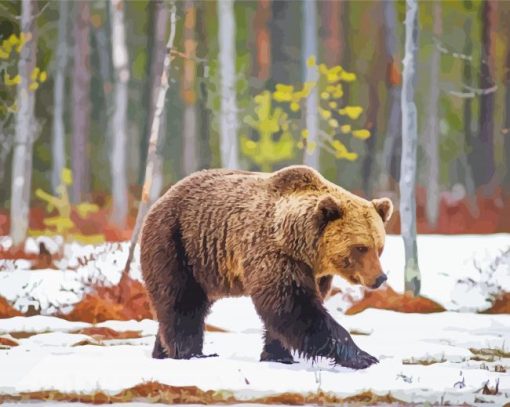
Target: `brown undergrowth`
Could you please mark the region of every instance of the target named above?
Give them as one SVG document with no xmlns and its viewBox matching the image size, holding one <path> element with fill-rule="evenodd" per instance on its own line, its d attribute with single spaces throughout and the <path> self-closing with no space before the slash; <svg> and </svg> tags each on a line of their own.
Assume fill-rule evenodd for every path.
<svg viewBox="0 0 510 407">
<path fill-rule="evenodd" d="M 313 404 L 318 405 L 336 404 L 349 405 L 376 405 L 382 403 L 404 406 L 409 404 L 393 397 L 390 393 L 380 396 L 369 391 L 345 398 L 341 398 L 331 393 L 318 392 L 305 394 L 293 393 L 284 393 L 268 396 L 249 399 L 238 399 L 231 392 L 223 391 L 202 390 L 194 386 L 172 386 L 154 382 L 146 382 L 124 390 L 114 395 L 109 395 L 103 392 L 96 392 L 92 394 L 68 393 L 52 390 L 20 393 L 16 395 L 0 395 L 0 403 L 10 401 L 27 401 L 31 400 L 61 402 L 77 402 L 99 404 L 108 404 L 116 402 L 127 402 L 144 400 L 154 403 L 181 404 L 224 404 L 253 403 L 264 404 L 297 405 Z"/>
<path fill-rule="evenodd" d="M 17 310 L 12 306 L 9 303 L 6 299 L 0 296 L 0 318 L 9 318 L 18 316 L 22 316 L 22 313 Z"/>
<path fill-rule="evenodd" d="M 484 314 L 510 314 L 510 292 L 504 292 L 497 295 L 494 299 L 490 308 L 482 312 Z"/>
<path fill-rule="evenodd" d="M 114 286 L 110 286 L 99 284 L 93 286 L 91 292 L 85 295 L 80 302 L 78 302 L 70 313 L 56 315 L 62 318 L 72 321 L 77 321 L 93 323 L 103 322 L 109 320 L 133 320 L 151 319 L 152 315 L 148 298 L 145 288 L 141 282 L 133 279 L 128 275 L 124 274 L 118 284 Z"/>
<path fill-rule="evenodd" d="M 415 297 L 409 293 L 402 294 L 395 292 L 391 287 L 386 286 L 385 288 L 373 291 L 366 290 L 363 298 L 352 305 L 346 312 L 347 315 L 353 315 L 361 312 L 369 308 L 382 309 L 406 313 L 432 313 L 445 311 L 445 308 L 439 304 L 429 299 L 422 297 Z"/>
</svg>

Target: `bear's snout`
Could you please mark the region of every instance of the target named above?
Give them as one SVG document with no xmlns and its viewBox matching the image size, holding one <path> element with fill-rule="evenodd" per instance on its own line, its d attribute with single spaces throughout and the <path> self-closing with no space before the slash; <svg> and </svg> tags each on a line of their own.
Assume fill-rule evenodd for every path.
<svg viewBox="0 0 510 407">
<path fill-rule="evenodd" d="M 387 278 L 386 274 L 382 273 L 382 274 L 378 276 L 372 288 L 376 289 L 380 287 L 387 279 Z"/>
</svg>

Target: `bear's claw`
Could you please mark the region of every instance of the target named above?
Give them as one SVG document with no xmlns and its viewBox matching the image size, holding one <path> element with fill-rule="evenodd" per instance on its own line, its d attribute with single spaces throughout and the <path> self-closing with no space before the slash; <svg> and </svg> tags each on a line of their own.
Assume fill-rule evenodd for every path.
<svg viewBox="0 0 510 407">
<path fill-rule="evenodd" d="M 364 369 L 374 364 L 379 363 L 379 360 L 366 352 L 360 349 L 352 341 L 350 344 L 338 346 L 335 359 L 335 363 L 345 367 L 348 367 L 354 369 Z"/>
</svg>

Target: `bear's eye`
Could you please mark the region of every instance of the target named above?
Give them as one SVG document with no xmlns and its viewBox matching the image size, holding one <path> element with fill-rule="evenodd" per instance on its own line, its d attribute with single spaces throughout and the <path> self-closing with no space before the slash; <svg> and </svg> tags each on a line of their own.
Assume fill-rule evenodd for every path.
<svg viewBox="0 0 510 407">
<path fill-rule="evenodd" d="M 368 252 L 368 247 L 366 246 L 357 246 L 356 249 L 359 253 L 364 253 Z"/>
</svg>

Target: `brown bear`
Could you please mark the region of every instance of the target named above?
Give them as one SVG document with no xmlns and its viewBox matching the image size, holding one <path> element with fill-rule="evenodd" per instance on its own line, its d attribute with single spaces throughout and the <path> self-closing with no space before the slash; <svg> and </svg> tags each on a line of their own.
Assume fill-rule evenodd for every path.
<svg viewBox="0 0 510 407">
<path fill-rule="evenodd" d="M 323 300 L 330 288 L 333 275 L 339 275 L 354 283 L 377 289 L 386 279 L 379 261 L 385 239 L 384 223 L 392 216 L 392 202 L 386 198 L 367 201 L 326 180 L 316 171 L 305 166 L 291 166 L 273 173 L 259 173 L 224 169 L 200 171 L 189 176 L 174 185 L 155 203 L 146 217 L 141 238 L 141 259 L 142 271 L 151 302 L 160 325 L 152 357 L 184 359 L 203 356 L 204 319 L 213 302 L 223 297 L 249 295 L 265 326 L 265 343 L 260 360 L 293 363 L 292 350 L 307 358 L 330 358 L 334 363 L 357 369 L 366 368 L 378 360 L 357 347 L 347 331 L 330 316 L 323 305 Z"/>
</svg>

